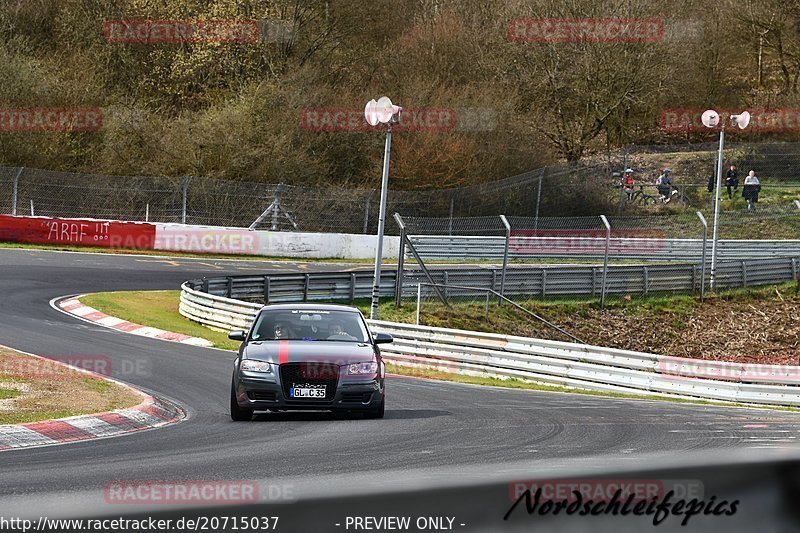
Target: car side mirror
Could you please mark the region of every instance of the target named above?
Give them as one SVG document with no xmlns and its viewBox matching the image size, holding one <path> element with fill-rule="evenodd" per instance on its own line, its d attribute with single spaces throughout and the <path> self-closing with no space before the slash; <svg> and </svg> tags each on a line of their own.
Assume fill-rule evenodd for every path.
<svg viewBox="0 0 800 533">
<path fill-rule="evenodd" d="M 234 330 L 230 332 L 229 331 L 228 338 L 231 340 L 238 341 L 242 342 L 246 340 L 247 335 L 245 331 L 243 330 Z"/>
<path fill-rule="evenodd" d="M 391 343 L 393 342 L 393 338 L 391 335 L 383 333 L 377 333 L 374 337 L 374 343 L 377 344 L 384 344 Z"/>
</svg>

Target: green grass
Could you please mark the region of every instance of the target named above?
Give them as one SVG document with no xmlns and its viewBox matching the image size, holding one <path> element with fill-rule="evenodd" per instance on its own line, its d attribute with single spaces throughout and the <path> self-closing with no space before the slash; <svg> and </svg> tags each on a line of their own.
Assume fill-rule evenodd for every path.
<svg viewBox="0 0 800 533">
<path fill-rule="evenodd" d="M 20 392 L 20 391 L 13 389 L 6 389 L 0 388 L 0 400 L 3 400 L 13 398 L 19 396 Z"/>
<path fill-rule="evenodd" d="M 168 331 L 207 339 L 213 343 L 215 347 L 228 350 L 238 350 L 239 343 L 228 339 L 226 333 L 217 332 L 198 324 L 185 319 L 178 311 L 180 296 L 180 291 L 135 291 L 133 292 L 117 292 L 97 293 L 86 296 L 80 299 L 86 305 L 113 316 L 138 324 L 154 327 Z"/>
<path fill-rule="evenodd" d="M 29 423 L 47 420 L 64 418 L 68 417 L 84 415 L 89 413 L 77 410 L 62 409 L 64 410 L 56 410 L 32 412 L 28 411 L 24 412 L 6 411 L 0 411 L 0 424 L 14 424 Z"/>
</svg>

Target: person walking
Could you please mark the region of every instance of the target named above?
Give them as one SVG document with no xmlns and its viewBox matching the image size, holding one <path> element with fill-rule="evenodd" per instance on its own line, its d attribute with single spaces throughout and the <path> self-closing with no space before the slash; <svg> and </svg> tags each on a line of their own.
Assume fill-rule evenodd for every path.
<svg viewBox="0 0 800 533">
<path fill-rule="evenodd" d="M 745 177 L 742 196 L 748 201 L 748 210 L 754 210 L 756 202 L 757 202 L 761 188 L 760 180 L 752 169 L 746 178 Z"/>
<path fill-rule="evenodd" d="M 655 183 L 661 199 L 662 203 L 667 203 L 670 201 L 671 197 L 672 182 L 670 178 L 671 169 L 664 169 L 662 174 L 658 177 Z M 677 194 L 677 191 L 674 191 L 673 194 Z"/>
<path fill-rule="evenodd" d="M 726 173 L 725 180 L 725 184 L 727 188 L 727 192 L 730 200 L 733 196 L 732 187 L 734 192 L 738 192 L 739 181 L 738 174 L 737 170 L 735 165 L 730 165 L 730 169 Z"/>
</svg>

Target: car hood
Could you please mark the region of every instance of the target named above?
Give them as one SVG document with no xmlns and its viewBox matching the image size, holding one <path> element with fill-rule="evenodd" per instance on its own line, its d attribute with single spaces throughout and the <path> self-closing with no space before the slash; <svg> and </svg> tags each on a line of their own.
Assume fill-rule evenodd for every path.
<svg viewBox="0 0 800 533">
<path fill-rule="evenodd" d="M 344 365 L 357 362 L 366 362 L 374 360 L 374 354 L 372 346 L 366 343 L 358 343 L 327 341 L 258 341 L 249 343 L 245 348 L 244 356 L 249 359 L 255 359 L 276 364 L 311 362 L 326 363 L 336 365 Z"/>
</svg>

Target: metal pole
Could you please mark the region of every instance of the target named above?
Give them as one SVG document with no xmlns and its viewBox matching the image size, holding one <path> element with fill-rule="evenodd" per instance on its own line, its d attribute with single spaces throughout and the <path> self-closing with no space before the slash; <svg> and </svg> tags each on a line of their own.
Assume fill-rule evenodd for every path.
<svg viewBox="0 0 800 533">
<path fill-rule="evenodd" d="M 716 255 L 718 239 L 719 214 L 720 210 L 721 183 L 723 158 L 724 136 L 724 126 L 723 124 L 720 134 L 716 182 L 714 210 L 714 219 L 711 261 L 710 288 L 713 292 L 715 288 L 716 264 Z"/>
<path fill-rule="evenodd" d="M 363 232 L 365 235 L 368 231 L 369 215 L 371 199 L 375 192 L 375 189 L 372 189 L 367 197 L 365 208 L 365 214 L 364 221 Z"/>
<path fill-rule="evenodd" d="M 150 202 L 146 203 L 146 207 L 145 220 L 147 222 L 149 222 L 149 203 Z"/>
<path fill-rule="evenodd" d="M 539 214 L 540 208 L 540 204 L 542 185 L 543 178 L 545 171 L 546 167 L 543 167 L 540 172 L 538 184 L 537 195 L 536 207 L 535 214 L 534 235 L 537 236 Z"/>
<path fill-rule="evenodd" d="M 705 287 L 706 261 L 707 238 L 708 230 L 708 225 L 706 220 L 701 211 L 697 211 L 697 214 L 700 219 L 703 226 L 703 235 L 702 252 L 701 279 L 701 301 L 704 301 Z"/>
<path fill-rule="evenodd" d="M 385 219 L 386 206 L 388 190 L 388 184 L 389 168 L 391 145 L 391 125 L 389 125 L 387 131 L 385 146 L 381 192 L 381 197 L 378 224 L 378 228 L 375 265 L 371 307 L 371 319 L 376 320 L 378 316 L 378 309 L 380 297 L 380 283 L 381 265 Z"/>
<path fill-rule="evenodd" d="M 604 308 L 605 303 L 606 287 L 608 264 L 609 248 L 611 232 L 611 227 L 605 215 L 599 215 L 606 229 L 606 239 L 604 257 L 604 263 L 601 287 L 601 308 Z"/>
<path fill-rule="evenodd" d="M 399 213 L 395 213 L 394 216 L 396 222 L 401 229 L 396 279 L 395 288 L 395 306 L 398 307 L 401 305 L 404 271 L 405 242 L 406 238 L 406 228 Z"/>
<path fill-rule="evenodd" d="M 32 199 L 30 199 L 30 210 L 31 216 L 35 216 L 34 207 L 34 203 Z"/>
<path fill-rule="evenodd" d="M 454 205 L 455 201 L 456 193 L 455 191 L 451 196 L 450 202 L 449 219 L 449 235 L 452 236 L 453 226 Z"/>
<path fill-rule="evenodd" d="M 508 263 L 511 232 L 511 226 L 504 214 L 499 216 L 506 229 L 506 236 L 505 241 L 503 262 L 501 278 L 500 295 L 504 297 L 504 290 Z M 498 305 L 502 306 L 502 300 L 500 300 Z"/>
<path fill-rule="evenodd" d="M 14 178 L 12 192 L 12 210 L 11 214 L 16 216 L 17 212 L 18 185 L 19 180 L 22 175 L 24 171 L 24 167 L 20 167 L 17 172 Z"/>
<path fill-rule="evenodd" d="M 188 189 L 190 184 L 192 180 L 192 176 L 187 176 L 184 180 L 182 190 L 182 224 L 186 224 L 187 216 L 188 194 Z"/>
<path fill-rule="evenodd" d="M 417 290 L 417 297 L 416 318 L 416 325 L 419 325 L 420 321 L 420 313 L 421 291 L 421 283 L 418 283 Z"/>
</svg>

